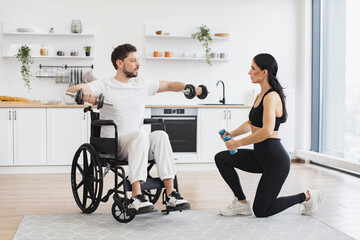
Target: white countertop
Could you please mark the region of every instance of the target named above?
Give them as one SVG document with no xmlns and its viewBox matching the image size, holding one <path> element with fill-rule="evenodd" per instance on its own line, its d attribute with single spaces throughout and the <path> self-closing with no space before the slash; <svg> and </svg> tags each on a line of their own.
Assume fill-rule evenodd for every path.
<svg viewBox="0 0 360 240">
<path fill-rule="evenodd" d="M 0 108 L 84 108 L 89 105 L 77 105 L 55 104 L 43 104 L 21 103 L 6 103 L 2 102 L 1 104 L 0 102 Z M 146 108 L 251 108 L 251 106 L 242 105 L 238 104 L 228 104 L 222 105 L 224 104 L 204 105 L 205 104 L 194 105 L 168 104 L 166 105 L 146 105 Z"/>
</svg>

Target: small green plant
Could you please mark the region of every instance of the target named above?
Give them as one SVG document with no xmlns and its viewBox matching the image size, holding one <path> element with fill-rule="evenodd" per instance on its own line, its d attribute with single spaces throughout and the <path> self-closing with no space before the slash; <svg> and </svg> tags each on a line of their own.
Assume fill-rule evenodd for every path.
<svg viewBox="0 0 360 240">
<path fill-rule="evenodd" d="M 91 48 L 91 46 L 86 46 L 84 47 L 85 53 L 86 56 L 90 56 Z"/>
<path fill-rule="evenodd" d="M 31 50 L 29 46 L 25 45 L 22 45 L 18 50 L 17 54 L 15 56 L 21 63 L 21 71 L 22 78 L 24 81 L 28 91 L 32 90 L 31 89 L 30 82 L 30 77 L 32 76 L 30 72 L 30 68 L 34 61 L 31 58 L 31 53 L 30 55 Z"/>
<path fill-rule="evenodd" d="M 212 65 L 212 64 L 210 60 L 210 53 L 211 49 L 208 44 L 212 42 L 212 38 L 210 33 L 210 29 L 205 25 L 204 24 L 199 27 L 198 26 L 199 31 L 195 33 L 191 34 L 191 36 L 193 39 L 197 39 L 202 45 L 205 49 L 205 53 L 206 61 L 211 67 Z"/>
</svg>

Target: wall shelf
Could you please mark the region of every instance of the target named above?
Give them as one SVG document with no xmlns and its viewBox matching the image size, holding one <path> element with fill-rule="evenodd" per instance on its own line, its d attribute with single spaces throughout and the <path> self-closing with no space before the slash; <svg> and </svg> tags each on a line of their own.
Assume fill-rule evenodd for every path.
<svg viewBox="0 0 360 240">
<path fill-rule="evenodd" d="M 82 33 L 73 33 L 70 31 L 71 25 L 71 21 L 67 22 L 34 22 L 25 20 L 23 21 L 3 21 L 2 44 L 3 49 L 2 53 L 4 58 L 11 59 L 16 59 L 15 56 L 20 46 L 27 45 L 31 50 L 31 55 L 34 60 L 49 59 L 93 59 L 94 51 L 95 47 L 94 46 L 95 32 L 94 25 L 89 23 L 82 23 Z M 41 45 L 47 45 L 48 51 L 48 55 L 43 57 L 40 53 Z M 84 46 L 92 46 L 92 51 L 90 56 L 85 56 Z M 57 56 L 57 51 L 65 52 L 65 56 Z M 77 52 L 77 56 L 71 56 L 69 52 Z M 54 33 L 49 33 L 50 28 L 54 29 Z"/>
<path fill-rule="evenodd" d="M 158 35 L 152 34 L 154 35 L 145 35 L 146 37 L 155 38 L 168 38 L 172 39 L 170 38 L 185 39 L 192 39 L 191 36 L 192 35 L 186 36 L 181 36 L 165 35 Z M 224 37 L 212 36 L 212 39 L 215 40 L 228 40 L 232 38 L 230 37 Z M 194 38 L 193 40 L 195 40 Z"/>
<path fill-rule="evenodd" d="M 145 59 L 149 60 L 170 61 L 178 60 L 179 61 L 206 61 L 204 49 L 199 41 L 191 38 L 191 34 L 197 32 L 199 26 L 175 25 L 153 24 L 145 24 L 145 36 L 147 39 L 145 49 Z M 208 26 L 212 35 L 213 40 L 210 44 L 211 52 L 217 55 L 221 53 L 225 54 L 226 58 L 210 58 L 210 62 L 225 62 L 229 61 L 229 40 L 232 38 L 228 27 L 224 26 Z M 165 50 L 172 53 L 174 57 L 164 57 Z M 154 51 L 161 52 L 161 57 L 154 57 Z M 217 33 L 227 34 L 223 37 L 219 36 L 213 36 Z M 162 34 L 157 34 L 160 30 Z"/>
<path fill-rule="evenodd" d="M 145 59 L 158 60 L 166 60 L 164 61 L 169 60 L 169 61 L 174 60 L 191 60 L 195 61 L 200 60 L 204 61 L 207 59 L 205 58 L 191 58 L 183 57 L 185 58 L 177 57 L 145 57 Z M 227 58 L 210 58 L 210 61 L 228 61 L 231 59 Z"/>
<path fill-rule="evenodd" d="M 3 32 L 3 35 L 15 35 L 20 36 L 18 35 L 31 36 L 63 36 L 80 37 L 94 37 L 94 34 L 84 34 L 66 33 L 37 33 L 27 32 L 29 33 L 21 32 Z"/>
<path fill-rule="evenodd" d="M 93 57 L 91 56 L 88 57 L 84 56 L 33 56 L 32 59 L 93 59 Z M 12 56 L 3 56 L 3 58 L 14 59 L 16 59 L 16 57 Z"/>
</svg>

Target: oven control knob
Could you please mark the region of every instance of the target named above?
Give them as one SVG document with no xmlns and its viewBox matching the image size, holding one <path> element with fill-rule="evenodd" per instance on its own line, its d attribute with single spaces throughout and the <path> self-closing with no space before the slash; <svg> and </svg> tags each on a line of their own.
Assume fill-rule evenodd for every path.
<svg viewBox="0 0 360 240">
<path fill-rule="evenodd" d="M 173 109 L 172 112 L 174 115 L 176 113 L 176 109 Z"/>
</svg>

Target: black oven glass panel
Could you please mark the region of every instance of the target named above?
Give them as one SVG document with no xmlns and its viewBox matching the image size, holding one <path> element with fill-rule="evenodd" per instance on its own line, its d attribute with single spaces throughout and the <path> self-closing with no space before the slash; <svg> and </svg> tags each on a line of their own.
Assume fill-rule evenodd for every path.
<svg viewBox="0 0 360 240">
<path fill-rule="evenodd" d="M 175 152 L 196 152 L 196 117 L 159 117 L 163 118 L 166 126 L 166 131 L 169 136 L 170 142 L 174 153 Z M 151 126 L 151 131 L 161 130 L 161 126 L 156 124 Z"/>
</svg>

